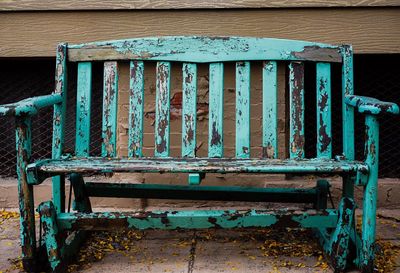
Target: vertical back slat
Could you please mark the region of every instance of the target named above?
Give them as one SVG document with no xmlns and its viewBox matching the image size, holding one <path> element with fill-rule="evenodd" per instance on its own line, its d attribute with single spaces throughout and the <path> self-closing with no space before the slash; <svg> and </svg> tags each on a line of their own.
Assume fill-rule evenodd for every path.
<svg viewBox="0 0 400 273">
<path fill-rule="evenodd" d="M 250 62 L 237 62 L 236 65 L 236 158 L 250 158 Z"/>
<path fill-rule="evenodd" d="M 53 125 L 52 154 L 52 159 L 58 159 L 62 156 L 64 145 L 64 141 L 66 117 L 67 89 L 67 44 L 61 44 L 57 46 L 56 61 L 55 91 L 55 93 L 61 94 L 63 99 L 62 102 L 54 106 Z M 52 179 L 52 192 L 54 205 L 58 213 L 65 211 L 65 181 L 64 176 L 54 176 Z"/>
<path fill-rule="evenodd" d="M 183 82 L 182 91 L 183 93 L 182 110 L 182 157 L 195 157 L 196 143 L 196 126 L 197 98 L 197 65 L 192 63 L 184 63 L 182 68 L 183 74 Z"/>
<path fill-rule="evenodd" d="M 91 107 L 92 74 L 92 62 L 79 62 L 78 65 L 77 93 L 76 131 L 75 150 L 76 156 L 81 157 L 85 157 L 89 156 L 90 142 L 90 129 Z"/>
<path fill-rule="evenodd" d="M 128 153 L 128 157 L 142 157 L 143 139 L 144 97 L 144 63 L 141 61 L 130 61 L 130 87 L 129 110 L 129 128 Z"/>
<path fill-rule="evenodd" d="M 158 62 L 157 65 L 156 90 L 156 105 L 155 134 L 155 157 L 169 157 L 170 127 L 170 74 L 171 66 L 170 62 Z"/>
<path fill-rule="evenodd" d="M 209 67 L 209 130 L 208 157 L 223 157 L 223 99 L 224 77 L 223 73 L 224 69 L 223 63 L 211 63 Z"/>
<path fill-rule="evenodd" d="M 266 158 L 277 158 L 278 152 L 278 136 L 277 138 L 278 130 L 278 125 L 277 98 L 278 94 L 277 83 L 277 61 L 267 61 L 263 63 L 262 78 L 262 92 L 263 122 L 262 120 L 263 128 L 263 136 L 262 141 L 263 151 L 262 156 Z"/>
<path fill-rule="evenodd" d="M 289 150 L 290 158 L 301 159 L 299 158 L 304 158 L 304 144 L 305 140 L 304 135 L 304 64 L 301 62 L 291 62 L 289 66 L 289 79 L 290 101 L 290 141 Z"/>
<path fill-rule="evenodd" d="M 329 63 L 316 63 L 317 95 L 317 158 L 332 158 L 332 145 L 331 122 L 331 67 Z"/>
<path fill-rule="evenodd" d="M 353 80 L 353 54 L 352 47 L 348 45 L 342 47 L 343 60 L 342 69 L 342 101 L 343 135 L 343 152 L 347 160 L 354 160 L 355 156 L 354 139 L 354 108 L 348 105 L 344 101 L 344 95 L 351 95 L 354 93 Z"/>
<path fill-rule="evenodd" d="M 102 138 L 103 139 L 102 148 L 102 157 L 116 157 L 117 122 L 118 84 L 118 73 L 117 62 L 113 61 L 104 63 L 104 75 L 103 108 Z"/>
</svg>

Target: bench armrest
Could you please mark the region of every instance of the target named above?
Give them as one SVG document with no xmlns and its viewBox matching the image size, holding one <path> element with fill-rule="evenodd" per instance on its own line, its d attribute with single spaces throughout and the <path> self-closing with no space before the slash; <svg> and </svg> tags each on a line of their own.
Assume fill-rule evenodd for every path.
<svg viewBox="0 0 400 273">
<path fill-rule="evenodd" d="M 375 114 L 375 115 L 388 113 L 393 114 L 399 114 L 399 106 L 395 103 L 381 101 L 377 99 L 369 97 L 353 95 L 346 95 L 345 98 L 345 102 L 346 104 L 354 107 L 357 108 L 360 113 L 364 113 Z"/>
<path fill-rule="evenodd" d="M 54 105 L 62 102 L 62 98 L 60 94 L 52 94 L 50 95 L 46 95 L 28 98 L 15 103 L 0 105 L 0 116 L 20 116 L 25 115 L 30 116 L 35 114 L 42 108 Z"/>
</svg>

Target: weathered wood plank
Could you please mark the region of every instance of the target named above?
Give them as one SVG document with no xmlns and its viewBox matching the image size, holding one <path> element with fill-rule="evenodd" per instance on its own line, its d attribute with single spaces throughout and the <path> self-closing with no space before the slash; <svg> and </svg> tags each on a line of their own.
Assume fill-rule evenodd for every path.
<svg viewBox="0 0 400 273">
<path fill-rule="evenodd" d="M 79 0 L 59 0 L 55 2 L 50 0 L 10 0 L 0 2 L 0 11 L 45 11 L 54 10 L 60 11 L 69 10 L 73 11 L 82 10 L 121 10 L 162 9 L 219 9 L 242 8 L 296 8 L 339 7 L 371 7 L 400 6 L 399 2 L 395 0 L 327 0 L 323 1 L 307 0 L 296 1 L 278 0 L 254 0 L 250 1 L 238 0 L 219 1 L 211 0 L 194 1 L 190 0 L 154 0 L 150 1 L 134 0 L 103 1 L 95 0 L 77 1 Z"/>
<path fill-rule="evenodd" d="M 182 91 L 183 95 L 182 108 L 182 157 L 194 157 L 196 153 L 196 139 L 197 107 L 197 65 L 192 63 L 184 63 L 182 68 L 183 74 L 183 82 Z"/>
<path fill-rule="evenodd" d="M 129 126 L 128 157 L 142 157 L 143 139 L 143 130 L 144 108 L 144 63 L 140 61 L 130 61 L 130 86 L 129 109 Z"/>
<path fill-rule="evenodd" d="M 57 48 L 56 57 L 55 87 L 54 93 L 61 94 L 62 98 L 62 102 L 54 105 L 53 124 L 52 151 L 52 158 L 57 159 L 61 157 L 63 152 L 65 134 L 66 114 L 67 92 L 67 44 L 59 44 Z M 65 180 L 63 176 L 57 176 L 52 178 L 52 193 L 54 205 L 58 213 L 64 211 L 65 207 Z"/>
<path fill-rule="evenodd" d="M 155 157 L 169 157 L 170 130 L 170 78 L 171 64 L 168 62 L 158 62 L 157 65 L 156 93 L 156 107 L 155 130 Z"/>
<path fill-rule="evenodd" d="M 343 153 L 346 158 L 347 159 L 351 160 L 355 158 L 354 135 L 354 108 L 350 106 L 345 103 L 345 99 L 346 95 L 354 95 L 353 74 L 353 51 L 351 45 L 346 45 L 342 47 L 343 62 L 342 69 L 342 116 L 343 144 Z"/>
<path fill-rule="evenodd" d="M 316 76 L 317 103 L 317 157 L 332 158 L 332 143 L 331 120 L 331 67 L 329 63 L 317 63 L 316 68 L 317 75 Z"/>
<path fill-rule="evenodd" d="M 58 160 L 42 160 L 28 165 L 27 171 L 33 175 L 46 175 L 45 173 L 54 174 L 68 172 L 75 172 L 79 173 L 94 172 L 98 173 L 107 172 L 157 172 L 180 173 L 199 173 L 203 172 L 212 173 L 236 173 L 241 172 L 260 173 L 339 173 L 360 171 L 365 172 L 369 170 L 365 163 L 356 161 L 341 161 L 326 159 L 248 159 L 226 158 L 134 158 L 130 159 L 122 158 L 116 158 L 110 159 L 96 157 L 98 158 Z"/>
<path fill-rule="evenodd" d="M 142 211 L 110 213 L 111 212 L 99 212 L 82 215 L 74 213 L 63 213 L 57 216 L 57 220 L 60 230 L 120 230 L 133 229 L 137 230 L 158 229 L 165 229 L 169 230 L 182 229 L 191 229 L 195 228 L 199 229 L 216 228 L 221 229 L 259 227 L 279 227 L 304 228 L 316 227 L 325 228 L 331 228 L 336 226 L 338 221 L 338 214 L 336 210 L 332 209 L 328 209 L 320 211 L 311 210 L 303 211 L 296 211 L 292 210 L 286 211 L 258 210 L 251 209 L 247 210 L 197 210 L 175 211 Z M 93 225 L 94 220 L 103 225 Z"/>
<path fill-rule="evenodd" d="M 223 140 L 223 109 L 224 75 L 224 67 L 223 63 L 211 63 L 209 66 L 209 126 L 208 149 L 208 157 L 223 157 L 223 147 L 224 149 Z"/>
<path fill-rule="evenodd" d="M 118 71 L 117 62 L 104 62 L 104 80 L 103 103 L 103 109 L 102 132 L 102 137 L 103 141 L 102 146 L 102 157 L 116 157 L 117 126 L 117 114 L 118 92 Z"/>
<path fill-rule="evenodd" d="M 77 95 L 76 129 L 75 146 L 75 153 L 77 157 L 82 157 L 89 156 L 90 144 L 90 130 L 91 108 L 91 101 L 92 79 L 92 62 L 79 62 L 78 65 Z"/>
<path fill-rule="evenodd" d="M 262 81 L 262 90 L 263 94 L 262 99 L 263 130 L 263 134 L 262 143 L 263 151 L 262 156 L 268 158 L 277 158 L 278 154 L 278 114 L 277 110 L 278 98 L 277 75 L 277 63 L 274 61 L 263 62 Z"/>
<path fill-rule="evenodd" d="M 290 158 L 297 158 L 299 159 L 304 157 L 304 145 L 305 141 L 304 128 L 304 63 L 300 62 L 291 62 L 289 65 L 289 88 L 290 96 L 289 100 L 290 116 L 290 143 L 289 150 Z"/>
<path fill-rule="evenodd" d="M 137 39 L 119 40 L 73 45 L 68 46 L 68 60 L 73 61 L 104 60 L 124 60 L 128 59 L 162 61 L 176 61 L 206 63 L 212 62 L 233 61 L 242 61 L 266 59 L 277 60 L 304 60 L 334 62 L 341 62 L 342 60 L 338 47 L 325 44 L 291 40 L 264 38 L 238 37 L 176 36 L 165 37 L 152 37 Z"/>
<path fill-rule="evenodd" d="M 0 17 L 0 35 L 2 39 L 0 47 L 0 57 L 54 57 L 54 49 L 60 39 L 72 43 L 80 43 L 107 40 L 111 38 L 118 39 L 167 35 L 222 35 L 265 37 L 317 41 L 332 44 L 349 43 L 353 45 L 357 54 L 365 54 L 400 53 L 400 28 L 392 27 L 399 24 L 399 8 L 352 9 L 251 9 L 244 12 L 240 10 L 227 10 L 222 13 L 203 10 L 173 11 L 163 11 L 160 17 L 160 11 L 135 11 L 135 16 L 128 12 L 120 11 L 112 11 L 40 12 L 5 12 Z M 380 18 L 380 20 L 371 20 L 371 18 Z M 328 22 L 321 26 L 320 22 Z M 60 25 L 69 27 L 60 28 Z M 269 26 L 264 28 L 259 26 Z"/>
<path fill-rule="evenodd" d="M 235 137 L 236 143 L 236 158 L 250 158 L 250 62 L 237 62 L 236 65 L 236 132 Z"/>
</svg>

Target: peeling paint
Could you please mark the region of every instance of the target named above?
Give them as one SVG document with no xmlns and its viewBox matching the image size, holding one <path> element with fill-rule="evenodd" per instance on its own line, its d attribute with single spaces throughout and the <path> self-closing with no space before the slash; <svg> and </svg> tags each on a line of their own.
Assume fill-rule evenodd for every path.
<svg viewBox="0 0 400 273">
<path fill-rule="evenodd" d="M 290 158 L 304 158 L 304 64 L 297 62 L 291 62 L 289 67 L 290 71 L 290 80 L 289 84 L 290 88 Z"/>
</svg>

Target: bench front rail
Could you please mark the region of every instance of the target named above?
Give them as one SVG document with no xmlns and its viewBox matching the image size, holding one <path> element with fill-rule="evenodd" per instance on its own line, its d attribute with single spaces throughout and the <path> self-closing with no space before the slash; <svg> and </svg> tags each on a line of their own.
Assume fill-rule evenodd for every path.
<svg viewBox="0 0 400 273">
<path fill-rule="evenodd" d="M 348 263 L 350 244 L 356 248 L 354 263 L 365 272 L 373 272 L 379 145 L 379 114 L 399 114 L 398 105 L 353 94 L 353 66 L 351 46 L 338 46 L 300 41 L 260 38 L 224 37 L 177 37 L 142 38 L 72 45 L 60 44 L 57 49 L 55 90 L 51 95 L 27 99 L 17 103 L 0 106 L 0 116 L 16 116 L 17 171 L 19 184 L 22 257 L 25 271 L 39 270 L 39 249 L 46 249 L 48 260 L 53 271 L 65 271 L 67 258 L 73 255 L 88 230 L 142 229 L 182 229 L 205 228 L 280 227 L 313 228 L 319 237 L 324 250 L 336 271 L 343 271 Z M 231 200 L 298 203 L 313 203 L 315 208 L 308 210 L 223 210 L 148 211 L 126 213 L 110 212 L 92 212 L 89 196 L 136 198 L 152 198 L 210 200 Z M 206 173 L 287 174 L 339 175 L 343 177 L 343 194 L 337 209 L 327 207 L 328 181 L 319 180 L 316 187 L 311 189 L 216 186 L 198 186 Z M 190 185 L 96 183 L 83 181 L 85 175 L 117 172 L 188 173 Z M 251 65 L 253 61 L 262 61 L 262 158 L 250 158 L 250 91 Z M 93 157 L 90 152 L 92 61 L 104 61 L 104 80 L 101 157 Z M 54 106 L 52 158 L 31 162 L 31 117 L 42 108 Z M 197 67 L 198 63 L 208 63 L 209 69 L 208 157 L 196 157 L 197 113 Z M 224 158 L 224 62 L 235 62 L 236 75 L 235 144 L 235 158 Z M 120 157 L 117 151 L 117 118 L 119 70 L 119 61 L 130 61 L 128 157 Z M 316 158 L 305 158 L 305 113 L 304 62 L 316 63 Z M 182 67 L 182 124 L 181 157 L 170 157 L 170 125 L 171 65 L 173 61 Z M 144 118 L 144 69 L 147 61 L 157 62 L 154 137 L 154 156 L 143 156 Z M 289 138 L 287 159 L 278 159 L 278 61 L 288 65 Z M 75 153 L 71 155 L 64 154 L 67 87 L 66 71 L 68 62 L 78 62 Z M 331 63 L 339 63 L 342 67 L 342 132 L 343 154 L 334 158 L 332 152 L 332 120 Z M 45 234 L 38 248 L 35 230 L 33 187 L 52 176 L 53 200 L 42 203 L 38 209 Z M 354 155 L 354 109 L 365 115 L 366 140 L 364 161 L 356 161 Z M 364 190 L 362 231 L 360 236 L 355 232 L 354 213 L 356 206 L 354 199 L 354 186 L 362 186 Z M 74 193 L 74 212 L 65 212 L 65 177 L 70 180 Z M 76 231 L 74 240 L 65 241 L 66 233 Z"/>
</svg>

